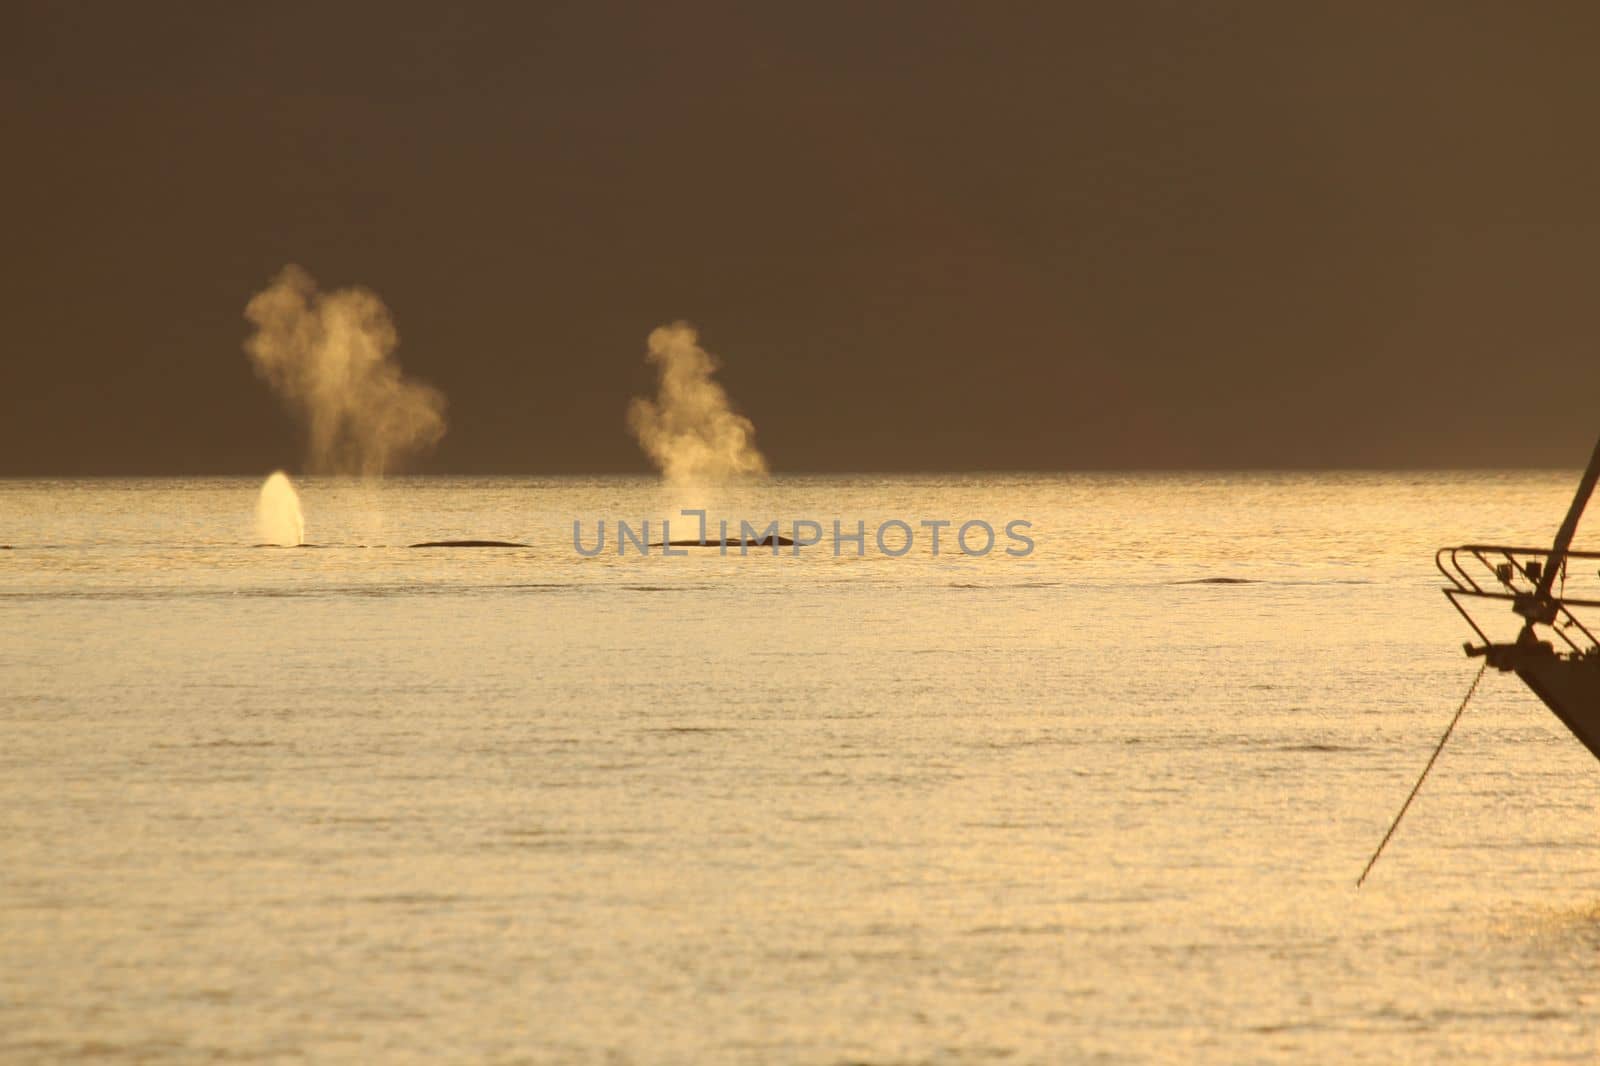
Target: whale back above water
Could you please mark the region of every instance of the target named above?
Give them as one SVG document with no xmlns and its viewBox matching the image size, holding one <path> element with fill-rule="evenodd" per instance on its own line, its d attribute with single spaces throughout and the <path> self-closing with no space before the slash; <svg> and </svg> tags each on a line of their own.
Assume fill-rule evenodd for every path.
<svg viewBox="0 0 1600 1066">
<path fill-rule="evenodd" d="M 781 536 L 766 536 L 758 539 L 742 540 L 738 538 L 694 540 L 676 540 L 652 543 L 648 547 L 695 547 L 716 548 L 793 546 L 794 540 Z"/>
</svg>

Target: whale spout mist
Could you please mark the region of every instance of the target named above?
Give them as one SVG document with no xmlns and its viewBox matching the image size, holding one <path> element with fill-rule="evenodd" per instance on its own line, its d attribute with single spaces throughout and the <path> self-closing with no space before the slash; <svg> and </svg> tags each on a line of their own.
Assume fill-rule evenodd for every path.
<svg viewBox="0 0 1600 1066">
<path fill-rule="evenodd" d="M 258 542 L 262 544 L 292 547 L 304 544 L 304 521 L 298 495 L 288 476 L 279 470 L 268 477 L 258 496 L 256 517 Z"/>
<path fill-rule="evenodd" d="M 712 355 L 699 346 L 696 329 L 685 322 L 656 328 L 649 336 L 647 358 L 657 366 L 659 378 L 658 396 L 653 400 L 635 398 L 629 406 L 628 423 L 643 449 L 669 482 L 680 484 L 715 482 L 743 475 L 765 475 L 768 464 L 754 443 L 754 425 L 749 419 L 733 411 L 726 390 L 711 378 L 718 365 Z"/>
<path fill-rule="evenodd" d="M 357 287 L 321 293 L 309 273 L 292 264 L 250 301 L 244 313 L 257 329 L 245 346 L 255 368 L 306 427 L 309 437 L 309 464 L 312 471 L 380 477 L 393 463 L 435 445 L 445 432 L 444 395 L 430 385 L 406 378 L 393 354 L 399 338 L 386 306 L 373 292 Z"/>
</svg>

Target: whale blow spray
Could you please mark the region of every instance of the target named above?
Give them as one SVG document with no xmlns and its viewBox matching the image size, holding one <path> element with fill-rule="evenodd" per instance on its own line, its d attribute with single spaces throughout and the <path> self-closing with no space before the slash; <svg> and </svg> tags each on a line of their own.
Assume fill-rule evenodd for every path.
<svg viewBox="0 0 1600 1066">
<path fill-rule="evenodd" d="M 357 287 L 321 293 L 311 275 L 298 266 L 290 265 L 250 300 L 244 313 L 256 330 L 244 345 L 255 369 L 305 425 L 309 439 L 309 464 L 311 471 L 381 477 L 392 464 L 435 445 L 445 432 L 445 396 L 432 386 L 406 378 L 393 354 L 399 338 L 387 308 L 373 292 Z"/>
<path fill-rule="evenodd" d="M 680 322 L 653 330 L 648 339 L 648 360 L 656 365 L 659 377 L 658 395 L 654 400 L 635 398 L 628 409 L 628 424 L 641 446 L 669 482 L 684 484 L 721 481 L 741 475 L 766 475 L 767 463 L 754 443 L 754 423 L 732 410 L 726 390 L 711 378 L 718 365 L 712 355 L 699 346 L 697 331 L 688 323 Z"/>
<path fill-rule="evenodd" d="M 298 546 L 304 543 L 304 521 L 298 495 L 288 476 L 280 471 L 269 476 L 263 485 L 258 497 L 256 514 L 258 543 L 290 547 Z"/>
</svg>

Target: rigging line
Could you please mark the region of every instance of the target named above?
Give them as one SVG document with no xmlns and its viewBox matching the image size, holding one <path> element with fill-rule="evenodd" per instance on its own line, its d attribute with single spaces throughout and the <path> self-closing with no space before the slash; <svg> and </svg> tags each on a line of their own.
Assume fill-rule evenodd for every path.
<svg viewBox="0 0 1600 1066">
<path fill-rule="evenodd" d="M 1469 687 L 1466 694 L 1408 796 L 1356 883 L 1359 889 L 1362 885 L 1408 810 L 1467 707 L 1488 668 L 1487 656 Z"/>
</svg>

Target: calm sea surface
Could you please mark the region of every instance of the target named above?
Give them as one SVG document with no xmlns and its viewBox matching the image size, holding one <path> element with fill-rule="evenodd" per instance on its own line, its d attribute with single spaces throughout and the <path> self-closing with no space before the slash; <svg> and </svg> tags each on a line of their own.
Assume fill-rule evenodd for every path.
<svg viewBox="0 0 1600 1066">
<path fill-rule="evenodd" d="M 1491 674 L 1366 888 L 1353 884 L 1474 675 L 1463 624 L 1439 594 L 1432 549 L 1470 538 L 1548 543 L 1576 477 L 1563 473 L 778 479 L 736 492 L 679 495 L 645 480 L 433 479 L 301 483 L 310 550 L 253 548 L 257 479 L 0 481 L 0 640 L 0 1062 L 451 1061 L 558 1063 L 875 1063 L 1595 1061 L 1600 1041 L 1600 765 L 1512 678 Z M 1031 520 L 1036 549 L 1026 558 L 928 553 L 833 557 L 830 541 L 796 556 L 580 557 L 571 535 L 696 505 L 750 521 L 930 519 Z M 411 541 L 468 537 L 528 541 L 526 549 L 406 549 Z"/>
</svg>

